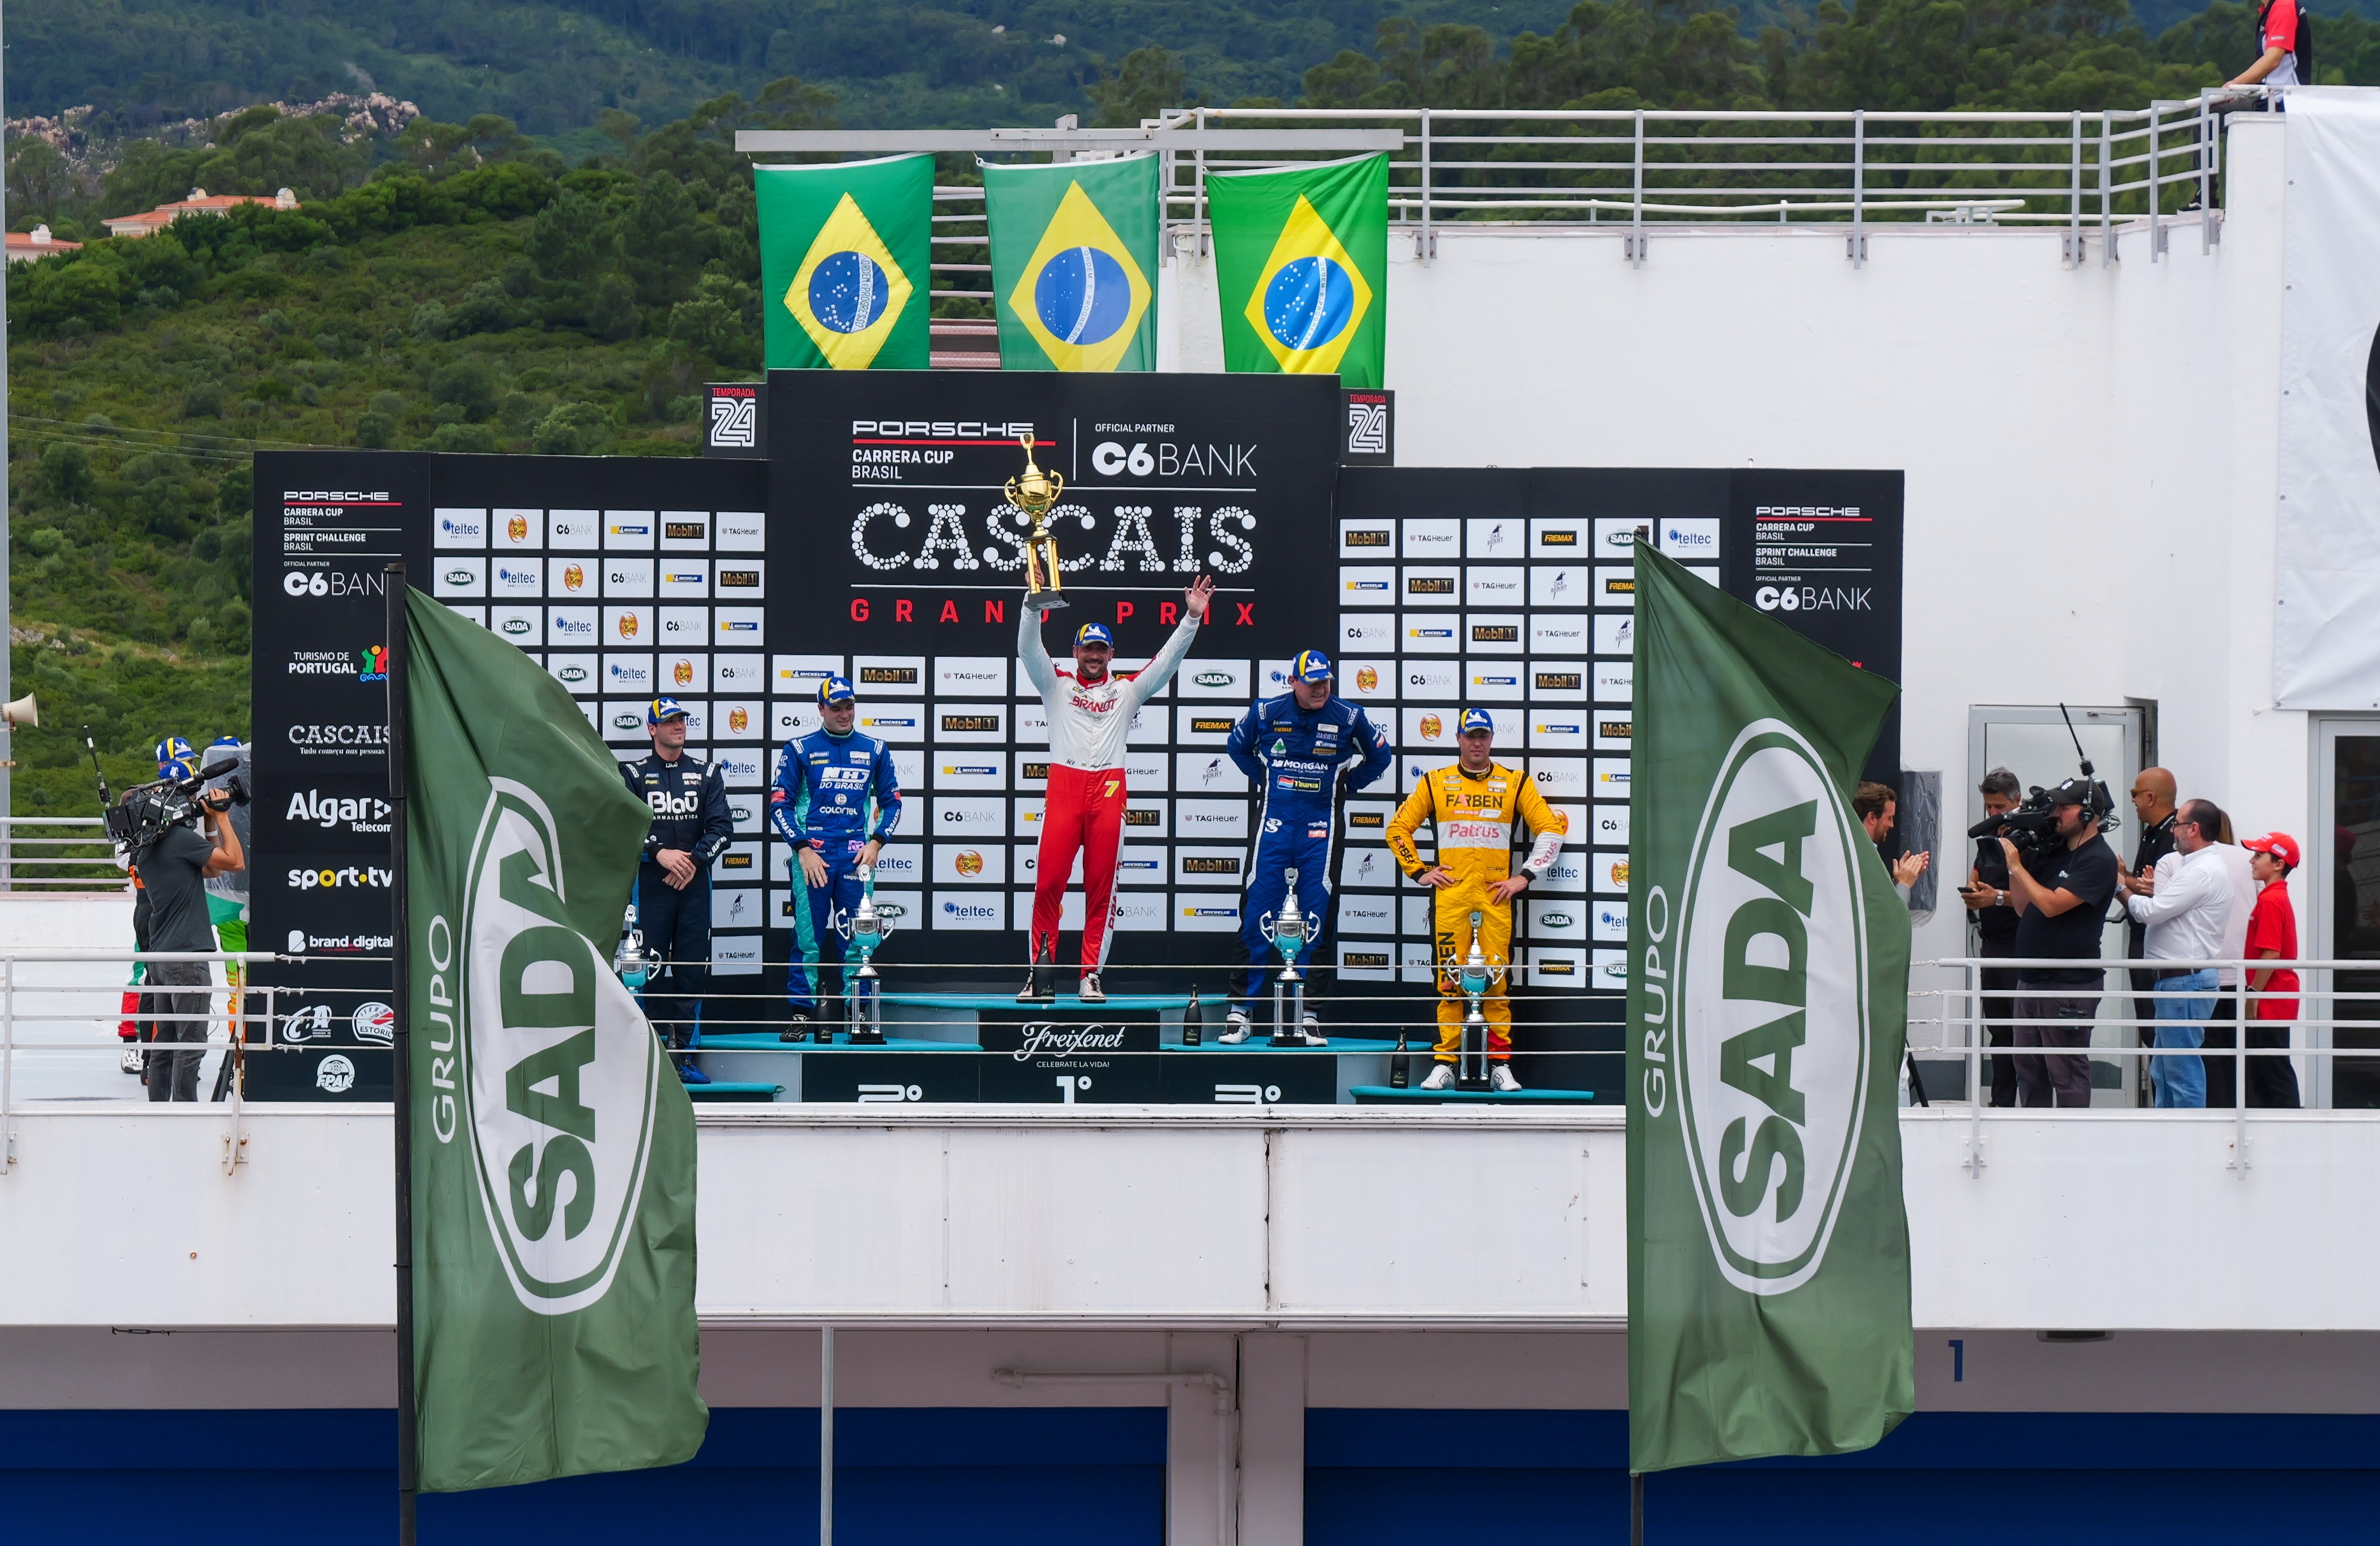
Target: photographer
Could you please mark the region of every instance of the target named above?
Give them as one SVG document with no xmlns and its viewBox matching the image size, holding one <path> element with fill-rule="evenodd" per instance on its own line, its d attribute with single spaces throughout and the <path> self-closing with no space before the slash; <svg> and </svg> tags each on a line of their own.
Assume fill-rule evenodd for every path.
<svg viewBox="0 0 2380 1546">
<path fill-rule="evenodd" d="M 149 905 L 147 949 L 159 952 L 211 952 L 216 949 L 204 882 L 210 877 L 244 870 L 246 860 L 240 840 L 227 815 L 234 797 L 226 788 L 200 795 L 195 821 L 175 822 L 140 850 L 137 860 Z M 209 964 L 203 960 L 150 962 L 146 976 L 149 1016 L 155 1021 L 155 1042 L 206 1042 L 212 979 Z M 199 1068 L 205 1054 L 202 1047 L 188 1052 L 152 1053 L 147 1083 L 150 1101 L 196 1101 Z"/>
<path fill-rule="evenodd" d="M 2015 957 L 2019 916 L 2010 900 L 2010 869 L 1998 835 L 1978 839 L 1969 883 L 1959 892 L 1977 933 L 1976 955 L 1987 958 Z M 1984 968 L 1981 974 L 1984 995 L 1981 1004 L 1988 1046 L 2001 1048 L 2012 1046 L 2013 992 L 2019 974 L 2011 968 Z M 2021 802 L 2021 786 L 2012 771 L 2000 766 L 1990 771 L 1978 785 L 1987 820 L 2006 815 Z M 2003 1056 L 1990 1059 L 1990 1106 L 2013 1107 L 2017 1102 L 2017 1059 Z"/>
<path fill-rule="evenodd" d="M 2118 863 L 2100 834 L 2101 816 L 2090 780 L 2078 776 L 2046 791 L 2055 825 L 2028 854 L 2005 836 L 1998 840 L 2010 870 L 2010 894 L 2020 912 L 2014 954 L 2021 958 L 2088 960 L 2093 965 L 2070 968 L 2031 966 L 2018 968 L 2015 1047 L 2087 1048 L 2099 997 L 2102 919 L 2117 889 Z M 2088 1107 L 2092 1098 L 2089 1057 L 2039 1055 L 2017 1060 L 2020 1104 L 2026 1107 Z"/>
</svg>

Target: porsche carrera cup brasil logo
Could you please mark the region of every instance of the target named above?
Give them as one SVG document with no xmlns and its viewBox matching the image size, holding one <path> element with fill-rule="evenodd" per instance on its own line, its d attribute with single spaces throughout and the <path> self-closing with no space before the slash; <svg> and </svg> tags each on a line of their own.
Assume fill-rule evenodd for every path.
<svg viewBox="0 0 2380 1546">
<path fill-rule="evenodd" d="M 618 1267 L 642 1187 L 653 1134 L 660 1061 L 656 1039 L 598 947 L 565 919 L 566 883 L 556 819 L 535 791 L 510 779 L 492 778 L 468 867 L 459 960 L 443 916 L 432 919 L 426 934 L 433 1098 L 443 1070 L 456 1069 L 456 1054 L 439 1055 L 459 1037 L 461 1128 L 472 1149 L 484 1212 L 516 1296 L 532 1312 L 561 1315 L 601 1300 Z M 443 973 L 455 968 L 459 1027 L 443 1026 Z M 436 1099 L 432 1126 L 441 1142 L 453 1141 L 457 1126 Z"/>
<path fill-rule="evenodd" d="M 1868 943 L 1856 844 L 1862 837 L 1817 753 L 1796 730 L 1778 720 L 1749 724 L 1731 746 L 1705 803 L 1680 906 L 1676 1073 L 1686 1155 L 1715 1258 L 1730 1283 L 1750 1293 L 1771 1296 L 1801 1285 L 1818 1270 L 1843 1201 L 1861 1133 L 1869 1064 Z"/>
</svg>

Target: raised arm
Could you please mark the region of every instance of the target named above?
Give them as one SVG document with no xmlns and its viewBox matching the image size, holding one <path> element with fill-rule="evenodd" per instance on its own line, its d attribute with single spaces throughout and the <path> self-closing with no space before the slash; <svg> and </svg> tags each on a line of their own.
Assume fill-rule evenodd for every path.
<svg viewBox="0 0 2380 1546">
<path fill-rule="evenodd" d="M 1211 578 L 1203 577 L 1185 591 L 1184 615 L 1159 653 L 1134 678 L 1125 689 L 1132 706 L 1138 707 L 1161 689 L 1180 667 L 1198 630 L 1214 588 Z"/>
<path fill-rule="evenodd" d="M 1038 609 L 1026 603 L 1021 608 L 1018 645 L 1019 660 L 1027 680 L 1045 700 L 1056 690 L 1056 674 L 1040 635 L 1045 615 Z"/>
</svg>

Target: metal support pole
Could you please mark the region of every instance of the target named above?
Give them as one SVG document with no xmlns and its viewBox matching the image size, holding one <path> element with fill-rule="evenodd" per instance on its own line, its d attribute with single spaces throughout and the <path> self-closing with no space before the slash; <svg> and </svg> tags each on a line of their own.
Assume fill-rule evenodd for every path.
<svg viewBox="0 0 2380 1546">
<path fill-rule="evenodd" d="M 1632 176 L 1631 235 L 1628 239 L 1628 251 L 1632 265 L 1641 267 L 1645 260 L 1645 236 L 1643 219 L 1643 207 L 1645 186 L 1645 125 L 1644 109 L 1635 110 Z"/>
<path fill-rule="evenodd" d="M 10 514 L 8 479 L 9 455 L 6 409 L 7 399 L 7 336 L 5 284 L 0 284 L 0 515 Z M 13 759 L 13 729 L 0 721 L 0 817 L 14 816 L 9 760 Z M 0 541 L 0 641 L 13 638 L 9 542 Z M 10 650 L 0 644 L 0 702 L 11 699 Z M 5 179 L 0 179 L 0 232 L 7 228 Z M 0 889 L 13 890 L 13 863 L 0 869 Z M 5 91 L 0 91 L 0 119 L 5 119 Z M 0 36 L 0 58 L 5 58 L 5 38 Z M 0 1169 L 5 1169 L 5 1156 L 0 1156 Z M 13 829 L 6 834 L 13 846 Z"/>
<path fill-rule="evenodd" d="M 0 960 L 0 1178 L 6 1177 L 14 1163 L 14 1138 L 12 1096 L 14 1015 L 13 1004 L 15 959 Z"/>
<path fill-rule="evenodd" d="M 1203 262 L 1208 250 L 1208 237 L 1206 215 L 1206 176 L 1205 151 L 1201 149 L 1193 152 L 1195 182 L 1194 218 L 1197 257 Z M 1196 110 L 1196 131 L 1203 132 L 1207 126 L 1207 109 L 1201 107 Z"/>
<path fill-rule="evenodd" d="M 400 1546 L 415 1546 L 418 1479 L 418 1419 L 413 1301 L 410 1067 L 410 937 L 407 886 L 407 805 L 406 685 L 407 677 L 407 568 L 401 561 L 384 567 L 384 636 L 386 639 L 387 760 L 391 817 L 390 838 L 393 909 L 392 1043 L 398 1425 L 398 1528 Z"/>
<path fill-rule="evenodd" d="M 832 1546 L 834 1458 L 833 1432 L 834 1412 L 834 1332 L 832 1325 L 820 1326 L 820 1504 L 819 1546 Z"/>
<path fill-rule="evenodd" d="M 1640 1473 L 1632 1473 L 1630 1479 L 1630 1546 L 1644 1546 L 1644 1476 Z"/>
<path fill-rule="evenodd" d="M 2112 221 L 2113 144 L 2111 111 L 2103 109 L 2101 116 L 2098 176 L 2100 201 L 2100 232 L 2102 238 L 2102 268 L 2106 267 L 2114 260 L 2115 252 Z"/>
<path fill-rule="evenodd" d="M 1969 1007 L 1970 1041 L 1977 1049 L 1971 1055 L 1971 1116 L 1966 1165 L 1973 1179 L 1979 1180 L 1984 1163 L 1984 1153 L 1981 1134 L 1981 1114 L 1984 1104 L 1984 1093 L 1981 1084 L 1981 1027 L 1980 976 L 1978 968 L 1971 962 L 1961 968 L 1965 1000 Z"/>
<path fill-rule="evenodd" d="M 2160 104 L 2154 100 L 2150 105 L 2147 135 L 2149 182 L 2148 211 L 2150 228 L 2152 263 L 2156 262 L 2164 247 L 2164 239 L 2161 220 L 2162 187 L 2159 119 Z"/>
<path fill-rule="evenodd" d="M 2070 220 L 2068 238 L 2068 261 L 2078 272 L 2082 265 L 2082 254 L 2080 229 L 2080 209 L 2082 194 L 2082 115 L 2080 110 L 2074 110 L 2071 118 L 2070 155 Z"/>
<path fill-rule="evenodd" d="M 2211 113 L 2211 89 L 2202 88 L 2199 94 L 2198 109 L 2199 113 L 2198 134 L 2201 149 L 2199 156 L 2199 205 L 2203 256 L 2211 251 L 2216 218 L 2213 204 L 2214 167 L 2221 136 L 2221 119 Z"/>
<path fill-rule="evenodd" d="M 1434 232 L 1432 226 L 1430 110 L 1425 107 L 1420 110 L 1419 170 L 1421 199 L 1421 224 L 1417 237 L 1416 259 L 1425 262 L 1435 257 Z"/>
<path fill-rule="evenodd" d="M 1853 115 L 1852 204 L 1852 227 L 1850 256 L 1855 269 L 1863 267 L 1865 254 L 1864 219 L 1864 110 L 1856 110 Z"/>
<path fill-rule="evenodd" d="M 2235 1116 L 2234 1168 L 2243 1175 L 2250 1166 L 2248 1138 L 2245 1126 L 2248 1090 L 2247 1056 L 2250 1004 L 2248 994 L 2249 969 L 2244 964 L 2236 970 L 2235 995 L 2234 1076 Z"/>
</svg>

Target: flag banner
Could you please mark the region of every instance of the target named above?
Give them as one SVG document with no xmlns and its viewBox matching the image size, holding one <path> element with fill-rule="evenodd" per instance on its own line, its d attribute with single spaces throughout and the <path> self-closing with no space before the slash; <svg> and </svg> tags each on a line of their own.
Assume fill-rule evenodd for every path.
<svg viewBox="0 0 2380 1546">
<path fill-rule="evenodd" d="M 516 648 L 416 590 L 407 595 L 409 956 L 416 1370 L 420 1490 L 442 1492 L 682 1462 L 699 1449 L 709 1416 L 697 1390 L 695 1131 L 690 1102 L 635 1000 L 611 968 L 650 810 L 625 789 L 617 762 L 563 686 Z"/>
<path fill-rule="evenodd" d="M 1089 371 L 1151 371 L 1156 365 L 1155 276 L 1160 266 L 1159 157 L 1148 153 L 1114 161 L 982 166 L 1002 369 Z"/>
<path fill-rule="evenodd" d="M 1753 1456 L 1831 1455 L 1872 1446 L 1914 1408 L 1910 1273 L 1897 1114 L 1911 943 L 1909 914 L 1850 805 L 1859 769 L 1898 689 L 1730 597 L 1639 541 L 1636 550 L 1629 926 L 1628 1163 L 1631 1468 L 1637 1473 Z"/>
<path fill-rule="evenodd" d="M 933 157 L 920 154 L 841 164 L 755 167 L 754 178 L 761 252 L 765 355 L 769 369 L 806 368 L 922 370 L 929 368 L 929 274 Z"/>
<path fill-rule="evenodd" d="M 1384 385 L 1389 155 L 1380 153 L 1337 162 L 1245 172 L 1209 174 L 1207 183 L 1227 371 L 1238 372 L 1337 373 L 1347 389 L 1381 389 Z"/>
</svg>

